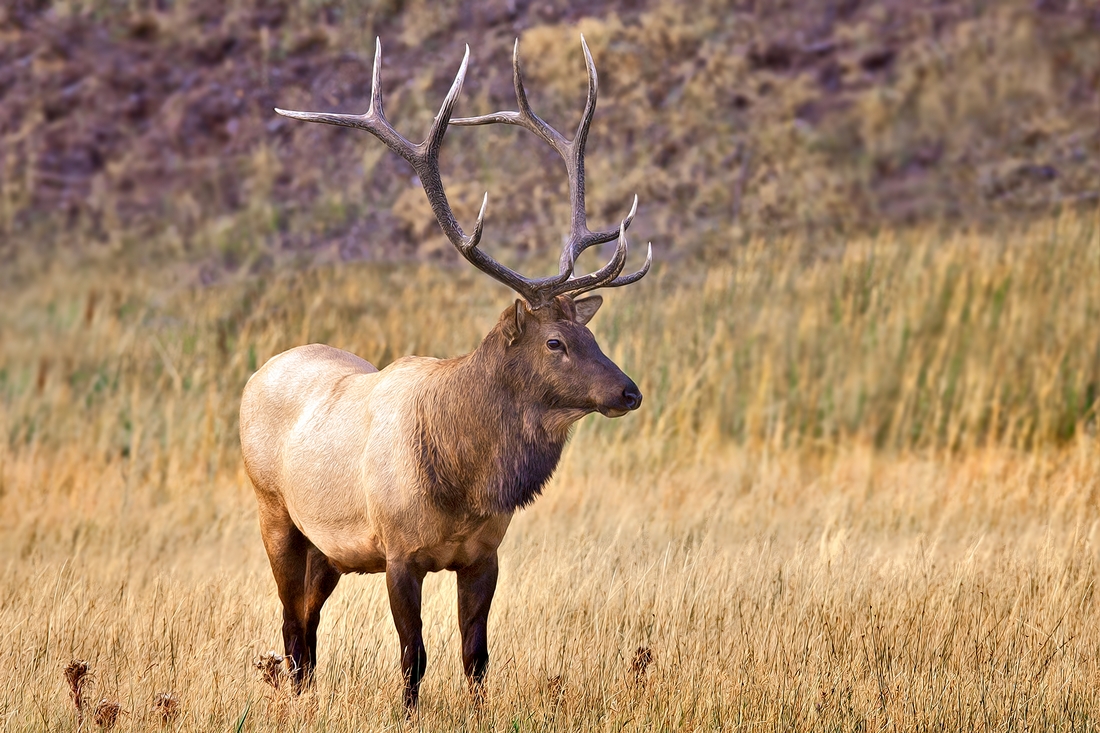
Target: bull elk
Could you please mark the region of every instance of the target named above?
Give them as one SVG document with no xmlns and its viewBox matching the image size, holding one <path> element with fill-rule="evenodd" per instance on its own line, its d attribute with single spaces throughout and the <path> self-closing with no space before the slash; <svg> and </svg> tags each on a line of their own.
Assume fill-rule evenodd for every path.
<svg viewBox="0 0 1100 733">
<path fill-rule="evenodd" d="M 588 99 L 576 135 L 570 141 L 533 113 L 526 99 L 516 43 L 512 61 L 518 110 L 451 120 L 467 68 L 469 49 L 424 143 L 412 144 L 392 127 L 383 113 L 380 79 L 381 48 L 375 49 L 370 106 L 365 115 L 275 111 L 287 117 L 367 130 L 408 162 L 416 172 L 442 230 L 467 261 L 520 294 L 472 353 L 451 359 L 405 356 L 382 370 L 347 352 L 320 343 L 297 347 L 271 358 L 246 384 L 239 413 L 243 459 L 258 500 L 262 535 L 283 606 L 283 639 L 297 688 L 310 682 L 317 657 L 317 630 L 322 607 L 344 573 L 385 573 L 391 611 L 400 640 L 405 706 L 414 710 L 427 661 L 421 622 L 422 581 L 428 572 L 455 571 L 464 669 L 472 690 L 479 692 L 488 666 L 487 621 L 499 574 L 497 551 L 515 511 L 534 501 L 555 470 L 573 424 L 591 411 L 617 418 L 641 406 L 639 387 L 602 353 L 587 325 L 603 302 L 600 296 L 576 297 L 594 289 L 628 285 L 642 278 L 651 266 L 652 252 L 638 272 L 621 276 L 627 253 L 626 231 L 636 212 L 638 198 L 618 228 L 594 232 L 588 228 L 585 207 L 584 149 L 597 98 L 597 77 L 591 54 L 581 37 L 588 74 Z M 571 229 L 561 254 L 558 275 L 529 280 L 479 250 L 487 196 L 471 234 L 465 234 L 453 215 L 440 178 L 438 156 L 447 126 L 493 124 L 519 125 L 539 136 L 565 160 L 570 191 Z M 618 240 L 609 263 L 588 275 L 574 276 L 574 262 L 586 248 Z"/>
</svg>

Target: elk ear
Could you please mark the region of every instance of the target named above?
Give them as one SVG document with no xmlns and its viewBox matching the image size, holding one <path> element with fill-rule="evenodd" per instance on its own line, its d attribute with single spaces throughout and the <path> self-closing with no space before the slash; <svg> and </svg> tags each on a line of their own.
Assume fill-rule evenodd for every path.
<svg viewBox="0 0 1100 733">
<path fill-rule="evenodd" d="M 502 329 L 509 346 L 513 345 L 522 335 L 524 331 L 528 309 L 526 305 L 521 299 L 517 299 L 514 304 L 514 307 L 502 315 Z"/>
<path fill-rule="evenodd" d="M 603 302 L 602 296 L 597 295 L 573 301 L 576 313 L 575 317 L 575 321 L 581 325 L 585 325 L 590 321 L 601 306 Z"/>
<path fill-rule="evenodd" d="M 553 305 L 555 319 L 570 322 L 574 321 L 576 316 L 576 312 L 573 299 L 566 295 L 559 295 L 554 298 Z"/>
</svg>

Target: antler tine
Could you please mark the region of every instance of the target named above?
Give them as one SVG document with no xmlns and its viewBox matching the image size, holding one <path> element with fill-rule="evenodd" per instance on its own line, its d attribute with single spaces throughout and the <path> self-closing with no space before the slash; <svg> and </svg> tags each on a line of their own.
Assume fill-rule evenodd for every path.
<svg viewBox="0 0 1100 733">
<path fill-rule="evenodd" d="M 449 124 L 457 126 L 473 126 L 491 124 L 506 124 L 520 126 L 534 133 L 540 137 L 565 159 L 568 160 L 570 147 L 569 141 L 555 129 L 535 114 L 531 108 L 525 90 L 519 56 L 519 40 L 517 37 L 513 50 L 513 82 L 519 111 L 508 110 L 474 117 L 453 119 Z"/>
<path fill-rule="evenodd" d="M 371 92 L 370 103 L 367 114 L 368 116 L 375 115 L 385 120 L 383 105 L 380 74 L 381 68 L 381 47 L 380 38 L 376 36 L 376 47 L 372 67 Z"/>
<path fill-rule="evenodd" d="M 626 238 L 621 236 L 618 240 L 615 251 L 609 261 L 600 269 L 587 275 L 570 279 L 552 289 L 552 295 L 571 294 L 601 287 L 603 283 L 609 282 L 620 274 L 625 264 L 628 247 Z"/>
<path fill-rule="evenodd" d="M 570 184 L 578 189 L 571 193 L 574 205 L 571 234 L 574 239 L 589 233 L 586 223 L 584 157 L 588 134 L 594 116 L 598 93 L 598 75 L 588 46 L 582 33 L 581 44 L 585 59 L 588 81 L 588 92 L 584 111 L 570 148 L 573 158 L 573 169 Z"/>
<path fill-rule="evenodd" d="M 412 143 L 394 129 L 385 118 L 382 100 L 380 75 L 381 63 L 381 40 L 377 38 L 372 71 L 371 101 L 367 112 L 361 115 L 294 111 L 275 108 L 276 113 L 286 117 L 305 121 L 336 125 L 366 130 L 377 137 L 393 151 L 410 163 L 415 168 L 422 163 L 421 147 Z M 465 59 L 459 75 L 464 75 Z"/>
<path fill-rule="evenodd" d="M 519 294 L 530 304 L 539 303 L 538 290 L 533 282 L 489 256 L 477 246 L 481 238 L 488 195 L 486 192 L 472 234 L 461 244 L 456 244 L 456 248 L 464 258 L 480 270 L 506 285 Z"/>
<path fill-rule="evenodd" d="M 636 213 L 637 203 L 637 196 L 628 216 L 621 221 L 618 236 L 618 240 L 614 254 L 605 266 L 596 271 L 587 275 L 570 279 L 551 289 L 552 295 L 570 294 L 574 296 L 587 291 L 603 287 L 608 287 L 617 280 L 625 265 L 628 246 L 626 231 L 630 221 Z M 631 282 L 641 278 L 649 268 L 648 258 L 640 275 L 636 273 L 621 279 L 634 278 Z M 649 254 L 651 257 L 651 246 Z"/>
<path fill-rule="evenodd" d="M 464 57 L 459 70 L 443 102 L 439 111 L 433 120 L 428 136 L 422 144 L 426 157 L 436 160 L 453 111 L 460 95 L 469 59 L 469 46 L 466 44 Z"/>
<path fill-rule="evenodd" d="M 648 273 L 652 263 L 652 243 L 648 243 L 646 261 L 640 269 L 632 274 L 614 278 L 608 282 L 588 286 L 578 289 L 569 289 L 569 294 L 574 297 L 583 293 L 599 288 L 621 287 L 638 281 Z"/>
</svg>

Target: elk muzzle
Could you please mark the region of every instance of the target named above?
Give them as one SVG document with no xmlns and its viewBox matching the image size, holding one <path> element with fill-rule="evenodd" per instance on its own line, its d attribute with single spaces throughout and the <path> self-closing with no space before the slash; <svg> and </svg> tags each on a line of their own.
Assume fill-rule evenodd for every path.
<svg viewBox="0 0 1100 733">
<path fill-rule="evenodd" d="M 605 416 L 613 418 L 622 416 L 640 407 L 642 400 L 642 395 L 636 384 L 626 377 L 625 384 L 616 398 L 599 407 L 598 411 Z"/>
</svg>

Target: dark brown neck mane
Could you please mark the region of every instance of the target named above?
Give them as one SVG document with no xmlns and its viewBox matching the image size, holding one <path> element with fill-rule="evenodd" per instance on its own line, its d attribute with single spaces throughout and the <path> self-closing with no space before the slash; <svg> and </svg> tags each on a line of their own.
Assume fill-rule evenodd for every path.
<svg viewBox="0 0 1100 733">
<path fill-rule="evenodd" d="M 438 363 L 440 368 L 420 394 L 416 407 L 423 476 L 438 507 L 453 514 L 483 516 L 512 512 L 533 502 L 553 474 L 573 424 L 585 412 L 550 408 L 536 386 L 529 383 L 528 370 L 509 356 L 501 329 L 495 327 L 473 353 Z"/>
</svg>

